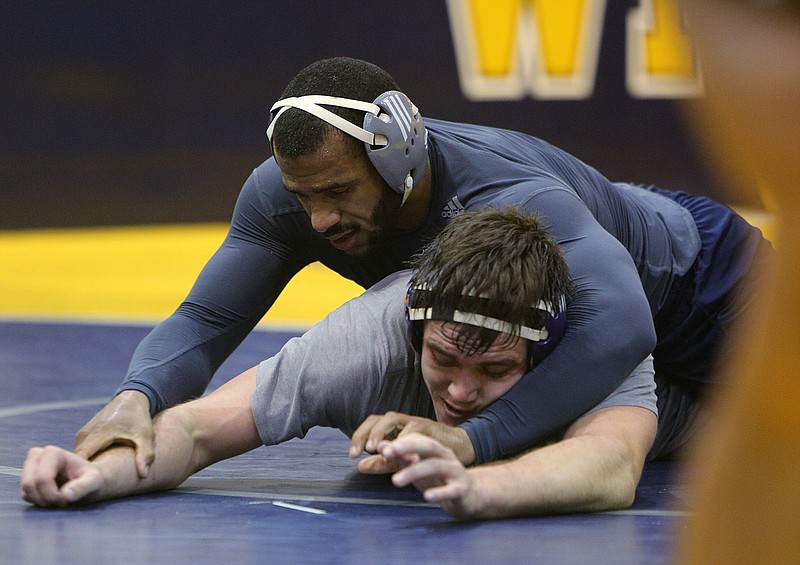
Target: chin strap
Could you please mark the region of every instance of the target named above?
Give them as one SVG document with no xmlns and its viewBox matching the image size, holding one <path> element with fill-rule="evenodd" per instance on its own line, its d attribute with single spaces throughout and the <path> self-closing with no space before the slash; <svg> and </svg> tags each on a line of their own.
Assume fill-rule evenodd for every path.
<svg viewBox="0 0 800 565">
<path fill-rule="evenodd" d="M 401 203 L 401 206 L 405 204 L 413 189 L 413 180 L 410 171 L 405 180 L 404 187 L 403 195 Z"/>
</svg>

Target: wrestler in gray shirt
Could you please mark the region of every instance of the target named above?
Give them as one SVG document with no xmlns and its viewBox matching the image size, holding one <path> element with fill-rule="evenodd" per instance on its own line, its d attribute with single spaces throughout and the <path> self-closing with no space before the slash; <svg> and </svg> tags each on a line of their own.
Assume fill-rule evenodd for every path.
<svg viewBox="0 0 800 565">
<path fill-rule="evenodd" d="M 335 427 L 350 436 L 369 415 L 394 411 L 435 419 L 433 406 L 420 372 L 419 359 L 410 345 L 404 311 L 404 299 L 410 275 L 408 270 L 390 276 L 336 310 L 300 337 L 291 339 L 278 354 L 260 364 L 257 375 L 257 388 L 250 401 L 261 440 L 268 446 L 304 436 L 313 426 Z M 612 394 L 590 411 L 612 406 L 633 406 L 645 408 L 658 414 L 652 357 L 648 356 Z M 674 431 L 664 434 L 660 431 L 649 458 L 662 455 L 678 446 L 660 444 L 659 437 L 674 437 Z M 658 425 L 672 430 L 687 419 L 678 419 L 671 413 L 671 419 Z M 694 411 L 694 404 L 685 403 L 682 408 Z"/>
</svg>

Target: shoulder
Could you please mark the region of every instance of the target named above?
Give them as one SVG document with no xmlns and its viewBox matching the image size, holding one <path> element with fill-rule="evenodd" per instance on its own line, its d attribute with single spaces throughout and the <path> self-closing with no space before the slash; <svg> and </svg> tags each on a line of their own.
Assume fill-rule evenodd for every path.
<svg viewBox="0 0 800 565">
<path fill-rule="evenodd" d="M 257 203 L 262 210 L 268 214 L 275 215 L 289 213 L 304 213 L 303 209 L 296 197 L 285 189 L 282 182 L 281 172 L 274 159 L 270 157 L 253 170 L 245 182 L 238 200 L 249 200 Z"/>
<path fill-rule="evenodd" d="M 369 288 L 362 294 L 352 300 L 352 306 L 357 308 L 379 322 L 386 322 L 393 319 L 404 319 L 404 311 L 405 297 L 412 271 L 402 270 L 388 276 Z"/>
</svg>

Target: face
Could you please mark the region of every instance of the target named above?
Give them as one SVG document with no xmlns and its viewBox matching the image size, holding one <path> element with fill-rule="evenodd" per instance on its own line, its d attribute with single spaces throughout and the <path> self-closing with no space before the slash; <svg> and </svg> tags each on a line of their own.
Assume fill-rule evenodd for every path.
<svg viewBox="0 0 800 565">
<path fill-rule="evenodd" d="M 438 422 L 450 425 L 458 425 L 479 412 L 507 392 L 522 376 L 527 369 L 528 343 L 525 339 L 504 340 L 501 336 L 487 351 L 470 355 L 461 352 L 454 342 L 457 337 L 452 323 L 431 320 L 425 323 L 422 348 L 421 365 L 422 374 L 431 395 Z"/>
<path fill-rule="evenodd" d="M 382 239 L 395 222 L 400 208 L 400 196 L 389 189 L 366 156 L 353 153 L 351 146 L 346 144 L 337 136 L 333 136 L 318 152 L 293 159 L 281 159 L 279 153 L 275 157 L 281 170 L 284 187 L 297 196 L 311 220 L 313 229 L 325 236 L 334 248 L 352 256 L 363 256 Z"/>
</svg>

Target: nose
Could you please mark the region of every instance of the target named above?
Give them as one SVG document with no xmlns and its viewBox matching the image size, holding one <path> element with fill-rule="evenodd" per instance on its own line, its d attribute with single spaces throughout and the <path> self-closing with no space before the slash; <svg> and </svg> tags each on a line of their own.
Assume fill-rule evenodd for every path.
<svg viewBox="0 0 800 565">
<path fill-rule="evenodd" d="M 315 202 L 310 208 L 309 213 L 313 229 L 320 233 L 324 233 L 338 223 L 342 219 L 336 208 L 328 204 L 321 202 Z"/>
<path fill-rule="evenodd" d="M 480 392 L 480 381 L 466 369 L 459 372 L 451 381 L 448 387 L 448 394 L 453 401 L 463 406 L 473 403 L 478 399 Z"/>
</svg>

